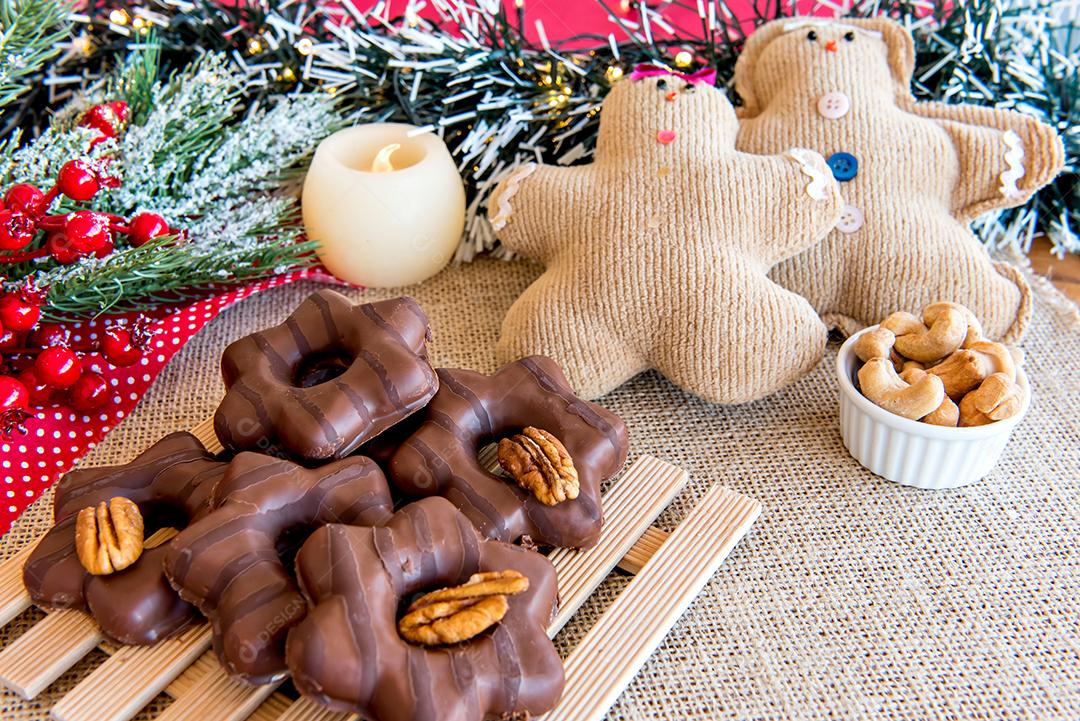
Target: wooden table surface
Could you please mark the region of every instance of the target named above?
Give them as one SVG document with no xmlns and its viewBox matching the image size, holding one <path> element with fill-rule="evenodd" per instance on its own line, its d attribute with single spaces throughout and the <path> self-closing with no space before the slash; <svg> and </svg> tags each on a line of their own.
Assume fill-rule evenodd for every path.
<svg viewBox="0 0 1080 721">
<path fill-rule="evenodd" d="M 1051 253 L 1051 242 L 1045 238 L 1037 238 L 1034 242 L 1029 258 L 1035 271 L 1046 276 L 1073 301 L 1080 304 L 1080 256 L 1073 254 L 1069 254 L 1063 259 L 1059 259 Z"/>
</svg>

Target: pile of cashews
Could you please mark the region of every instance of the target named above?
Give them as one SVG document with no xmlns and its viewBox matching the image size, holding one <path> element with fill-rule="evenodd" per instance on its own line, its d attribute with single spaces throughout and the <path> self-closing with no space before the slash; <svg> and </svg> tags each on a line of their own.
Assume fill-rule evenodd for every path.
<svg viewBox="0 0 1080 721">
<path fill-rule="evenodd" d="M 926 307 L 921 318 L 906 312 L 892 313 L 875 329 L 860 336 L 852 349 L 864 364 L 858 371 L 859 388 L 863 395 L 877 405 L 899 416 L 939 426 L 964 427 L 984 425 L 1009 418 L 1019 413 L 1023 405 L 1023 390 L 1017 382 L 1017 369 L 1024 359 L 1018 349 L 984 339 L 980 322 L 968 308 L 955 303 L 939 302 Z"/>
</svg>

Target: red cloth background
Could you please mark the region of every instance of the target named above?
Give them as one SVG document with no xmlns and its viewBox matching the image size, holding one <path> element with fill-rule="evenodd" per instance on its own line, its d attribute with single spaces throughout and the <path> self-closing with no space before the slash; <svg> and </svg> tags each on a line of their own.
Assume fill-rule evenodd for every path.
<svg viewBox="0 0 1080 721">
<path fill-rule="evenodd" d="M 228 291 L 188 306 L 162 309 L 151 316 L 158 319 L 153 347 L 137 365 L 126 369 L 94 369 L 103 372 L 114 389 L 115 396 L 110 404 L 100 412 L 86 416 L 59 406 L 47 408 L 26 423 L 28 433 L 0 439 L 0 533 L 6 532 L 15 518 L 36 498 L 79 460 L 132 410 L 168 361 L 191 337 L 222 309 L 258 291 L 306 277 L 313 277 L 333 281 L 331 277 L 316 271 L 303 271 Z M 530 38 L 537 40 L 536 20 L 541 20 L 550 42 L 588 33 L 603 35 L 615 31 L 616 26 L 608 20 L 608 13 L 599 3 L 588 0 L 525 0 L 525 27 Z M 701 23 L 696 11 L 650 0 L 649 6 L 660 9 L 676 28 L 695 34 L 700 33 Z M 74 343 L 93 340 L 102 327 L 99 322 L 73 325 Z M 741 19 L 753 17 L 751 2 L 730 3 Z M 607 4 L 620 16 L 633 21 L 638 11 L 621 12 L 619 0 L 610 0 Z M 403 15 L 407 0 L 389 0 L 391 16 Z M 358 4 L 366 9 L 375 5 L 374 1 L 362 0 Z M 625 41 L 625 36 L 616 31 L 616 39 Z M 514 8 L 513 0 L 505 0 L 507 7 Z"/>
</svg>

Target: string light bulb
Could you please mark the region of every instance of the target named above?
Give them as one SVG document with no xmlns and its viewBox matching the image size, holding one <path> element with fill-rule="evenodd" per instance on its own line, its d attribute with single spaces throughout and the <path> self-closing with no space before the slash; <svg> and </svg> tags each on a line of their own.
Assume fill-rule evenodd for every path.
<svg viewBox="0 0 1080 721">
<path fill-rule="evenodd" d="M 689 51 L 681 50 L 675 55 L 674 60 L 675 65 L 681 68 L 689 67 L 693 61 L 693 56 Z"/>
<path fill-rule="evenodd" d="M 247 43 L 247 50 L 250 55 L 255 55 L 261 52 L 263 48 L 262 41 L 257 37 L 251 37 Z"/>
<path fill-rule="evenodd" d="M 300 55 L 305 56 L 311 55 L 314 50 L 314 42 L 309 37 L 303 37 L 298 40 L 295 45 L 296 50 Z"/>
<path fill-rule="evenodd" d="M 129 16 L 125 9 L 117 8 L 109 12 L 109 19 L 111 23 L 121 26 L 126 25 L 129 20 Z"/>
<path fill-rule="evenodd" d="M 618 65 L 612 65 L 607 68 L 605 72 L 605 77 L 609 84 L 613 84 L 622 78 L 624 74 L 622 67 Z"/>
</svg>

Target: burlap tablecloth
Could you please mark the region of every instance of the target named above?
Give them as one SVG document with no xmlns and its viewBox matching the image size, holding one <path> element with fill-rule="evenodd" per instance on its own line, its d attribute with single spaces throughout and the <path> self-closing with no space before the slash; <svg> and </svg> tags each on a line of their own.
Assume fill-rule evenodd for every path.
<svg viewBox="0 0 1080 721">
<path fill-rule="evenodd" d="M 1080 719 L 1080 347 L 1077 309 L 1042 282 L 1026 349 L 1035 402 L 992 476 L 969 488 L 942 492 L 911 490 L 877 478 L 856 464 L 841 444 L 833 366 L 836 344 L 812 375 L 766 400 L 734 408 L 701 403 L 651 372 L 640 376 L 601 401 L 625 419 L 632 433 L 632 455 L 653 454 L 686 468 L 693 482 L 661 518 L 669 526 L 682 518 L 706 489 L 718 482 L 762 501 L 764 514 L 615 705 L 612 719 Z M 222 391 L 217 370 L 219 353 L 228 341 L 280 320 L 316 286 L 306 283 L 262 293 L 221 314 L 174 358 L 137 408 L 83 464 L 122 463 L 167 432 L 191 427 L 212 413 Z M 409 290 L 429 313 L 434 330 L 433 363 L 492 371 L 499 322 L 512 301 L 539 272 L 527 263 L 481 260 Z M 45 718 L 50 705 L 90 667 L 85 661 L 35 702 L 23 703 L 10 693 L 0 694 L 0 717 L 15 720 Z M 619 575 L 610 577 L 558 639 L 562 651 L 570 649 L 627 582 Z M 0 543 L 0 553 L 7 557 L 47 527 L 51 493 L 34 504 Z M 5 643 L 23 631 L 39 612 L 31 611 L 0 634 Z M 391 291 L 351 291 L 355 298 L 389 298 Z"/>
</svg>

